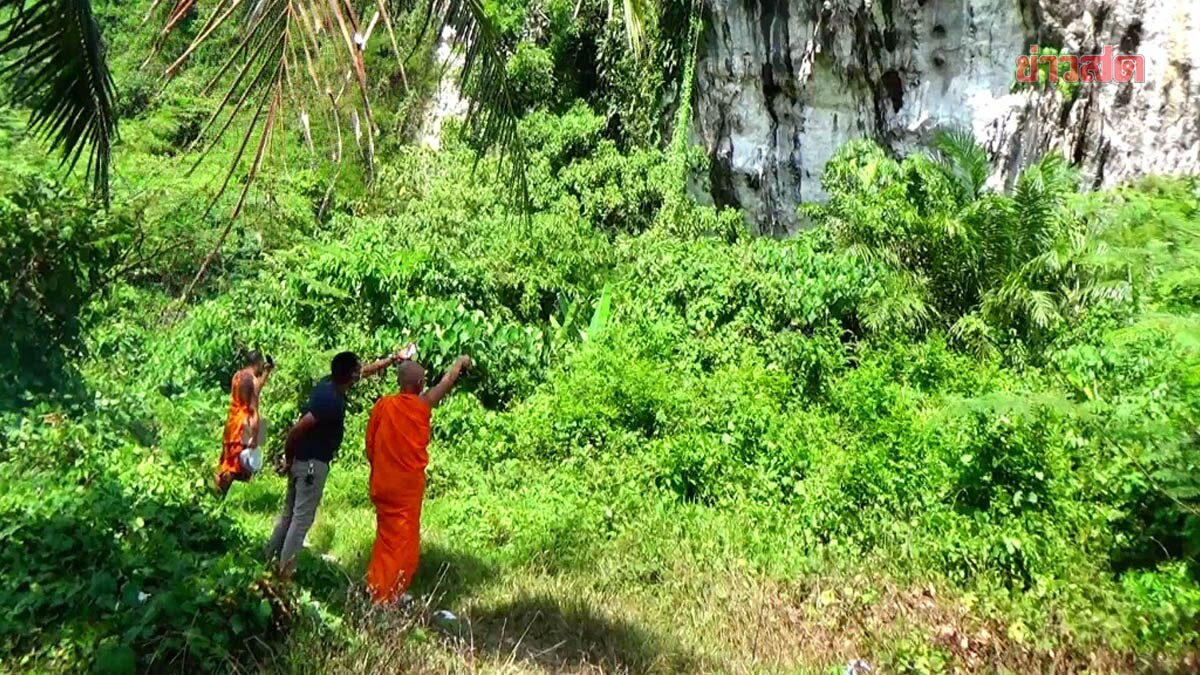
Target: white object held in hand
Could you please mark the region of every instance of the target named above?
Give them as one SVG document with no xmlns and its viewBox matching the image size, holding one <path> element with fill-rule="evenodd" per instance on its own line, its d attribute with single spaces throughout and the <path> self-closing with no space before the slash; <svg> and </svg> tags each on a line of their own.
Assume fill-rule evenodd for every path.
<svg viewBox="0 0 1200 675">
<path fill-rule="evenodd" d="M 263 461 L 261 447 L 265 439 L 266 429 L 266 420 L 259 418 L 257 438 L 253 433 L 253 427 L 249 424 L 245 425 L 243 431 L 243 444 L 244 448 L 239 455 L 240 464 L 245 471 L 251 474 L 256 474 L 262 469 Z"/>
<path fill-rule="evenodd" d="M 262 453 L 260 448 L 256 447 L 250 447 L 242 450 L 239 456 L 241 465 L 244 470 L 252 474 L 258 473 L 262 467 Z"/>
</svg>

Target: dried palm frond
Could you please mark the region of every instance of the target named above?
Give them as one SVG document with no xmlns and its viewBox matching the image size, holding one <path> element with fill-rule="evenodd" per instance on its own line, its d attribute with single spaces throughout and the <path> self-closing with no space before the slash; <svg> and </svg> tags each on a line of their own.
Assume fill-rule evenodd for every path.
<svg viewBox="0 0 1200 675">
<path fill-rule="evenodd" d="M 507 59 L 496 31 L 479 0 L 434 1 L 419 8 L 403 0 L 219 0 L 210 4 L 207 17 L 191 43 L 164 70 L 168 78 L 179 72 L 194 54 L 205 48 L 222 27 L 240 20 L 240 38 L 204 90 L 209 93 L 221 87 L 224 93 L 195 142 L 202 146 L 197 165 L 234 127 L 243 138 L 217 197 L 225 191 L 245 160 L 244 151 L 252 138 L 269 139 L 276 124 L 296 120 L 306 148 L 314 149 L 321 125 L 313 125 L 310 110 L 325 109 L 335 146 L 330 155 L 334 162 L 343 161 L 342 138 L 352 137 L 370 173 L 373 167 L 377 130 L 372 109 L 368 47 L 373 37 L 386 33 L 394 56 L 402 58 L 393 27 L 399 16 L 423 10 L 425 27 L 449 28 L 457 47 L 466 52 L 459 77 L 464 96 L 470 100 L 465 123 L 480 154 L 495 147 L 523 206 L 527 202 L 524 151 L 517 132 L 518 107 L 514 104 L 506 69 Z M 246 191 L 262 163 L 269 144 L 261 141 L 247 171 L 245 185 L 231 215 L 236 218 L 245 201 Z M 171 33 L 184 13 L 192 10 L 196 0 L 177 0 L 165 11 L 163 35 Z M 245 125 L 251 111 L 270 108 L 271 114 L 254 113 Z M 424 42 L 419 37 L 412 46 L 413 52 Z M 345 121 L 352 126 L 348 132 L 341 128 Z"/>
</svg>

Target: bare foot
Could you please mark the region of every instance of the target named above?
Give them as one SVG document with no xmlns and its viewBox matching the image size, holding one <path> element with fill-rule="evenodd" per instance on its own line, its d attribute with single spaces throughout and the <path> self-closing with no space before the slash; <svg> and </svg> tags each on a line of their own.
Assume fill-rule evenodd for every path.
<svg viewBox="0 0 1200 675">
<path fill-rule="evenodd" d="M 226 495 L 232 482 L 232 477 L 225 474 L 218 474 L 215 479 L 215 488 L 219 496 L 223 499 Z"/>
<path fill-rule="evenodd" d="M 291 559 L 278 565 L 278 570 L 281 580 L 285 582 L 290 582 L 294 576 L 296 567 L 296 557 L 292 557 Z"/>
</svg>

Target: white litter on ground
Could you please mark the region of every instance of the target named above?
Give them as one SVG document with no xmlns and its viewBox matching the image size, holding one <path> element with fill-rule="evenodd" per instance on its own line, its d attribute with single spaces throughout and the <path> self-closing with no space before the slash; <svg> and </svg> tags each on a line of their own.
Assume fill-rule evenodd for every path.
<svg viewBox="0 0 1200 675">
<path fill-rule="evenodd" d="M 871 672 L 872 668 L 867 662 L 861 659 L 854 659 L 848 663 L 845 671 L 845 675 L 864 675 Z"/>
</svg>

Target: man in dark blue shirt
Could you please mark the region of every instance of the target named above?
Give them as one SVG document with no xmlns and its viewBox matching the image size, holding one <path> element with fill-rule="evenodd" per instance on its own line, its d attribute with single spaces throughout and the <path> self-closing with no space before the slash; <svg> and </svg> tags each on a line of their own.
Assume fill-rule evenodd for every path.
<svg viewBox="0 0 1200 675">
<path fill-rule="evenodd" d="M 347 390 L 360 379 L 384 371 L 403 357 L 400 353 L 362 366 L 353 352 L 341 352 L 332 359 L 330 377 L 321 380 L 314 388 L 300 419 L 290 430 L 286 439 L 284 465 L 288 481 L 285 504 L 266 548 L 267 558 L 278 559 L 282 570 L 286 573 L 293 571 L 296 553 L 303 547 L 306 534 L 314 522 L 331 462 L 336 455 L 343 439 Z"/>
</svg>

